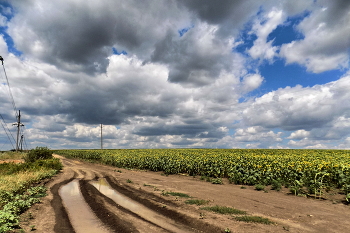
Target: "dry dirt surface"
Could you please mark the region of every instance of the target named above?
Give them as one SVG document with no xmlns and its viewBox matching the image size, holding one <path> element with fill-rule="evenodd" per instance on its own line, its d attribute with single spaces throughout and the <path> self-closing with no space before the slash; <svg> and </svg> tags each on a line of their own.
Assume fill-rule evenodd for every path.
<svg viewBox="0 0 350 233">
<path fill-rule="evenodd" d="M 1 160 L 0 158 L 0 164 L 7 163 L 14 163 L 19 164 L 17 163 L 22 163 L 25 161 L 21 159 L 15 160 L 9 159 Z"/>
<path fill-rule="evenodd" d="M 179 174 L 166 176 L 160 172 L 155 172 L 124 169 L 74 160 L 55 155 L 61 159 L 64 166 L 63 170 L 46 184 L 49 189 L 48 196 L 42 199 L 41 203 L 35 205 L 22 215 L 22 221 L 21 225 L 26 232 L 35 229 L 35 232 L 77 233 L 100 232 L 280 232 L 350 232 L 350 206 L 329 200 L 317 200 L 289 195 L 284 191 L 279 192 L 270 190 L 266 193 L 262 191 L 256 191 L 252 186 L 242 190 L 241 185 L 234 185 L 224 181 L 224 185 L 212 184 L 199 178 Z M 201 199 L 210 201 L 204 206 L 212 206 L 217 205 L 231 207 L 241 210 L 246 211 L 249 216 L 261 216 L 275 223 L 269 225 L 258 223 L 248 223 L 235 220 L 235 215 L 223 215 L 199 209 L 203 206 L 191 205 L 184 203 L 190 199 Z M 167 192 L 187 193 L 190 197 L 179 197 L 168 195 L 163 195 Z"/>
</svg>

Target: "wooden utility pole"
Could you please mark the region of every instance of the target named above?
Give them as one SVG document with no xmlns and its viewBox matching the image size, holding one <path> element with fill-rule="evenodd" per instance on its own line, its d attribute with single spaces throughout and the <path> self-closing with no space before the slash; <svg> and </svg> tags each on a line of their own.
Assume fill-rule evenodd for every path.
<svg viewBox="0 0 350 233">
<path fill-rule="evenodd" d="M 19 112 L 17 119 L 17 122 L 12 124 L 17 126 L 17 133 L 16 148 L 16 152 L 18 152 L 19 148 L 19 139 L 20 127 L 25 125 L 21 123 L 20 120 L 21 115 L 20 113 L 20 109 Z"/>
<path fill-rule="evenodd" d="M 100 125 L 101 129 L 101 151 L 103 148 L 103 140 L 102 131 L 103 125 L 102 124 Z"/>
</svg>

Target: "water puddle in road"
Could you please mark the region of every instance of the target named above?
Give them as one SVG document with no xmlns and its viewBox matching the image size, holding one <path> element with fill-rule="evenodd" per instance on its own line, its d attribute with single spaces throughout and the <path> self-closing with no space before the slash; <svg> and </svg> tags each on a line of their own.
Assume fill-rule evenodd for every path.
<svg viewBox="0 0 350 233">
<path fill-rule="evenodd" d="M 176 222 L 161 215 L 151 210 L 139 203 L 134 201 L 120 193 L 116 192 L 109 184 L 105 179 L 102 178 L 97 181 L 90 181 L 91 184 L 103 194 L 113 200 L 117 204 L 127 209 L 136 214 L 144 219 L 149 221 L 163 228 L 172 232 L 187 232 L 182 229 L 178 228 Z"/>
<path fill-rule="evenodd" d="M 76 179 L 61 187 L 59 191 L 59 195 L 61 196 L 63 204 L 66 209 L 71 223 L 76 233 L 108 233 L 109 231 L 103 227 L 103 223 L 96 217 L 88 205 L 85 201 L 81 193 L 79 186 L 79 180 Z"/>
</svg>

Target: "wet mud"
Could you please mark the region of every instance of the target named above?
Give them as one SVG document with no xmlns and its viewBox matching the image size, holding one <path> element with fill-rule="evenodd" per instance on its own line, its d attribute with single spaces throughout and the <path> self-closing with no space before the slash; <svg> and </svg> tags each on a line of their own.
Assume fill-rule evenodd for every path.
<svg viewBox="0 0 350 233">
<path fill-rule="evenodd" d="M 121 184 L 116 177 L 110 174 L 97 171 L 84 169 L 76 166 L 73 161 L 68 161 L 64 158 L 62 163 L 71 169 L 72 177 L 52 186 L 51 191 L 54 197 L 51 204 L 55 211 L 56 220 L 54 232 L 60 233 L 64 232 L 71 233 L 83 233 L 132 232 L 175 232 L 179 233 L 194 232 L 220 232 L 220 229 L 216 227 L 194 218 L 180 213 L 175 210 L 177 204 L 140 189 L 136 189 Z"/>
<path fill-rule="evenodd" d="M 68 213 L 68 217 L 76 233 L 106 233 L 110 232 L 93 212 L 89 206 L 84 199 L 81 192 L 79 185 L 79 180 L 75 179 L 60 188 L 59 193 L 61 197 L 64 207 Z"/>
</svg>

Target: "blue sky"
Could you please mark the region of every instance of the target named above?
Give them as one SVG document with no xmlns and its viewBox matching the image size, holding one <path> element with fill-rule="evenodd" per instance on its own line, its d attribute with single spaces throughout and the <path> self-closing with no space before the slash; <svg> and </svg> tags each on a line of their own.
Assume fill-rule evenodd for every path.
<svg viewBox="0 0 350 233">
<path fill-rule="evenodd" d="M 0 1 L 0 54 L 5 60 L 5 65 L 17 109 L 21 110 L 27 147 L 46 146 L 53 148 L 99 148 L 100 124 L 104 125 L 104 148 L 317 148 L 350 149 L 350 83 L 349 61 L 350 53 L 350 4 L 347 0 L 326 1 L 322 0 L 274 1 L 222 1 L 219 7 L 215 1 L 170 1 L 166 3 L 155 1 L 144 3 L 130 2 L 108 1 L 103 2 L 62 0 L 34 0 L 26 2 Z M 8 128 L 15 134 L 12 122 L 16 121 L 6 81 L 2 73 L 0 95 L 0 111 Z M 13 148 L 3 127 L 0 131 L 0 151 Z"/>
</svg>

